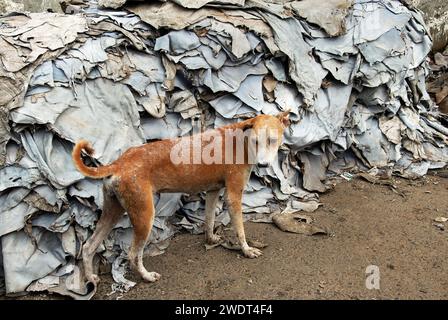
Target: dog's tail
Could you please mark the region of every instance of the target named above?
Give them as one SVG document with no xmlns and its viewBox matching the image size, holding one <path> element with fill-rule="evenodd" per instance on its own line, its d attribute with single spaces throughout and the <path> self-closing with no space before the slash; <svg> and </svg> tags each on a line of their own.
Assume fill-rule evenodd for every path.
<svg viewBox="0 0 448 320">
<path fill-rule="evenodd" d="M 92 155 L 94 151 L 90 143 L 85 140 L 80 140 L 82 141 L 77 142 L 73 150 L 72 154 L 72 158 L 74 162 L 77 169 L 84 175 L 88 177 L 98 179 L 109 176 L 113 174 L 113 170 L 115 166 L 113 164 L 104 166 L 96 167 L 90 167 L 85 165 L 81 157 L 81 151 L 84 150 L 87 154 Z"/>
</svg>

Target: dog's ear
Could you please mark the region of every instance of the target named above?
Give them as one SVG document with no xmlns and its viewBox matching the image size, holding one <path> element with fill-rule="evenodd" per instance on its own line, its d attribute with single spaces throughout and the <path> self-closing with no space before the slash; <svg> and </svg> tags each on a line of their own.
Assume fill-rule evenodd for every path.
<svg viewBox="0 0 448 320">
<path fill-rule="evenodd" d="M 239 123 L 239 127 L 244 131 L 250 129 L 252 129 L 254 125 L 254 118 L 252 118 L 247 120 L 246 120 Z"/>
<path fill-rule="evenodd" d="M 289 116 L 291 109 L 289 109 L 285 111 L 280 113 L 276 116 L 280 121 L 284 127 L 288 127 L 290 124 Z"/>
</svg>

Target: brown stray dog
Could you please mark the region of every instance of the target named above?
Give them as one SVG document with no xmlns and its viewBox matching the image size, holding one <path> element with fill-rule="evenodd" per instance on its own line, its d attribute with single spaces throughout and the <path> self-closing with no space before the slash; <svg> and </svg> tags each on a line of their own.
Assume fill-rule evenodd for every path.
<svg viewBox="0 0 448 320">
<path fill-rule="evenodd" d="M 83 260 L 85 277 L 96 286 L 100 278 L 93 271 L 93 257 L 98 247 L 107 236 L 126 210 L 134 229 L 134 237 L 129 253 L 129 259 L 132 267 L 147 281 L 154 282 L 160 278 L 160 274 L 147 271 L 143 264 L 143 251 L 150 234 L 155 216 L 153 200 L 153 192 L 175 192 L 194 193 L 206 191 L 205 235 L 207 243 L 216 243 L 221 240 L 214 232 L 215 210 L 221 189 L 226 187 L 226 200 L 234 229 L 244 255 L 249 258 L 255 258 L 263 254 L 260 250 L 249 246 L 246 241 L 242 213 L 242 194 L 255 162 L 264 167 L 274 161 L 282 141 L 283 131 L 289 124 L 289 110 L 275 116 L 263 115 L 196 135 L 153 142 L 128 149 L 120 158 L 108 165 L 97 167 L 89 167 L 84 164 L 81 155 L 82 149 L 91 156 L 94 151 L 88 142 L 82 140 L 75 145 L 72 156 L 78 170 L 85 176 L 98 179 L 105 178 L 103 187 L 104 199 L 103 211 L 93 234 L 83 247 Z M 210 139 L 216 143 L 209 154 L 212 160 L 203 158 L 199 163 L 195 160 L 198 147 L 210 150 Z M 173 150 L 186 144 L 186 163 L 173 156 Z M 236 137 L 227 138 L 227 133 L 244 132 L 243 140 Z M 241 141 L 244 153 L 243 157 L 239 157 L 236 142 Z M 201 139 L 199 144 L 193 145 L 196 137 Z M 218 156 L 226 154 L 225 162 Z"/>
</svg>

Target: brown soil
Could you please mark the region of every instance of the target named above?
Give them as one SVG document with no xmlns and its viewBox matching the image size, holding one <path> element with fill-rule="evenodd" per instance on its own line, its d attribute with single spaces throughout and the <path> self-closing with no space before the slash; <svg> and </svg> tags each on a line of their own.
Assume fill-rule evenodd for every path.
<svg viewBox="0 0 448 320">
<path fill-rule="evenodd" d="M 140 283 L 121 297 L 117 294 L 109 295 L 112 281 L 111 276 L 103 276 L 96 299 L 212 299 L 448 299 L 448 223 L 444 223 L 446 230 L 442 231 L 434 225 L 434 217 L 448 217 L 448 179 L 430 176 L 418 181 L 394 179 L 399 191 L 405 193 L 404 197 L 399 195 L 386 186 L 374 185 L 358 179 L 337 184 L 335 189 L 321 196 L 322 207 L 311 215 L 317 225 L 325 227 L 331 231 L 330 236 L 307 236 L 282 232 L 272 224 L 246 223 L 246 233 L 250 239 L 256 239 L 268 244 L 263 256 L 257 259 L 245 259 L 236 251 L 231 251 L 220 247 L 206 252 L 202 235 L 181 234 L 175 237 L 165 254 L 144 260 L 148 270 L 160 272 L 163 278 L 154 284 L 142 283 L 135 274 L 129 278 Z M 378 266 L 380 273 L 380 290 L 366 290 L 366 268 L 369 264 Z"/>
<path fill-rule="evenodd" d="M 375 185 L 360 179 L 338 183 L 334 189 L 321 196 L 322 207 L 310 214 L 315 220 L 315 224 L 331 230 L 330 236 L 307 236 L 283 232 L 271 224 L 245 223 L 248 239 L 255 239 L 268 244 L 263 256 L 257 259 L 245 259 L 238 252 L 228 250 L 221 247 L 206 251 L 202 235 L 179 234 L 175 237 L 165 254 L 145 259 L 145 264 L 148 270 L 162 273 L 162 279 L 155 283 L 144 283 L 134 274 L 129 275 L 129 279 L 140 282 L 126 294 L 110 294 L 112 279 L 109 275 L 102 275 L 96 299 L 345 299 L 448 299 L 448 222 L 444 223 L 445 231 L 434 226 L 434 217 L 448 217 L 448 178 L 429 176 L 421 180 L 412 181 L 394 178 L 394 183 L 403 196 L 392 191 L 389 186 Z M 380 290 L 366 289 L 366 268 L 370 265 L 378 265 L 380 273 Z M 51 295 L 41 294 L 23 297 L 27 299 L 39 299 L 58 298 Z"/>
</svg>

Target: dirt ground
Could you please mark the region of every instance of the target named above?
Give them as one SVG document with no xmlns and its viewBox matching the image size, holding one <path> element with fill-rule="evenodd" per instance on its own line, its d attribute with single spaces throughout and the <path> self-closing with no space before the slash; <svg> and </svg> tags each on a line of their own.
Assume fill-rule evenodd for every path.
<svg viewBox="0 0 448 320">
<path fill-rule="evenodd" d="M 282 232 L 273 224 L 245 223 L 248 239 L 256 239 L 269 245 L 263 250 L 264 255 L 257 259 L 245 259 L 237 252 L 219 247 L 206 252 L 202 235 L 179 234 L 174 238 L 165 254 L 144 259 L 147 270 L 160 272 L 163 276 L 157 283 L 143 283 L 135 274 L 128 275 L 129 279 L 140 282 L 126 294 L 110 294 L 112 281 L 111 275 L 103 275 L 95 299 L 291 299 L 448 299 L 448 221 L 442 224 L 445 230 L 434 225 L 436 217 L 448 217 L 448 177 L 428 176 L 420 180 L 393 179 L 400 195 L 394 192 L 387 186 L 375 185 L 360 179 L 338 183 L 334 189 L 321 196 L 322 207 L 310 214 L 315 220 L 314 224 L 330 229 L 330 236 L 308 236 Z M 380 290 L 366 288 L 366 268 L 371 265 L 378 266 Z M 60 299 L 59 296 L 41 294 L 25 296 L 21 299 Z"/>
<path fill-rule="evenodd" d="M 140 283 L 121 297 L 117 294 L 109 295 L 112 281 L 111 276 L 103 276 L 95 299 L 214 299 L 448 299 L 448 223 L 444 222 L 445 230 L 436 227 L 434 219 L 438 217 L 448 217 L 448 178 L 429 176 L 421 180 L 394 179 L 398 190 L 404 193 L 404 197 L 392 192 L 388 186 L 375 185 L 359 179 L 340 183 L 332 190 L 321 196 L 322 207 L 310 214 L 315 220 L 315 224 L 327 228 L 331 231 L 329 236 L 307 236 L 283 232 L 272 224 L 246 223 L 246 233 L 249 239 L 256 239 L 268 244 L 263 256 L 257 259 L 245 259 L 238 252 L 228 250 L 221 247 L 206 251 L 202 235 L 181 234 L 175 237 L 165 254 L 144 260 L 148 270 L 160 272 L 163 278 L 154 284 L 142 283 L 135 274 L 129 278 Z M 366 289 L 366 268 L 370 265 L 378 266 L 380 274 L 380 290 Z"/>
</svg>

